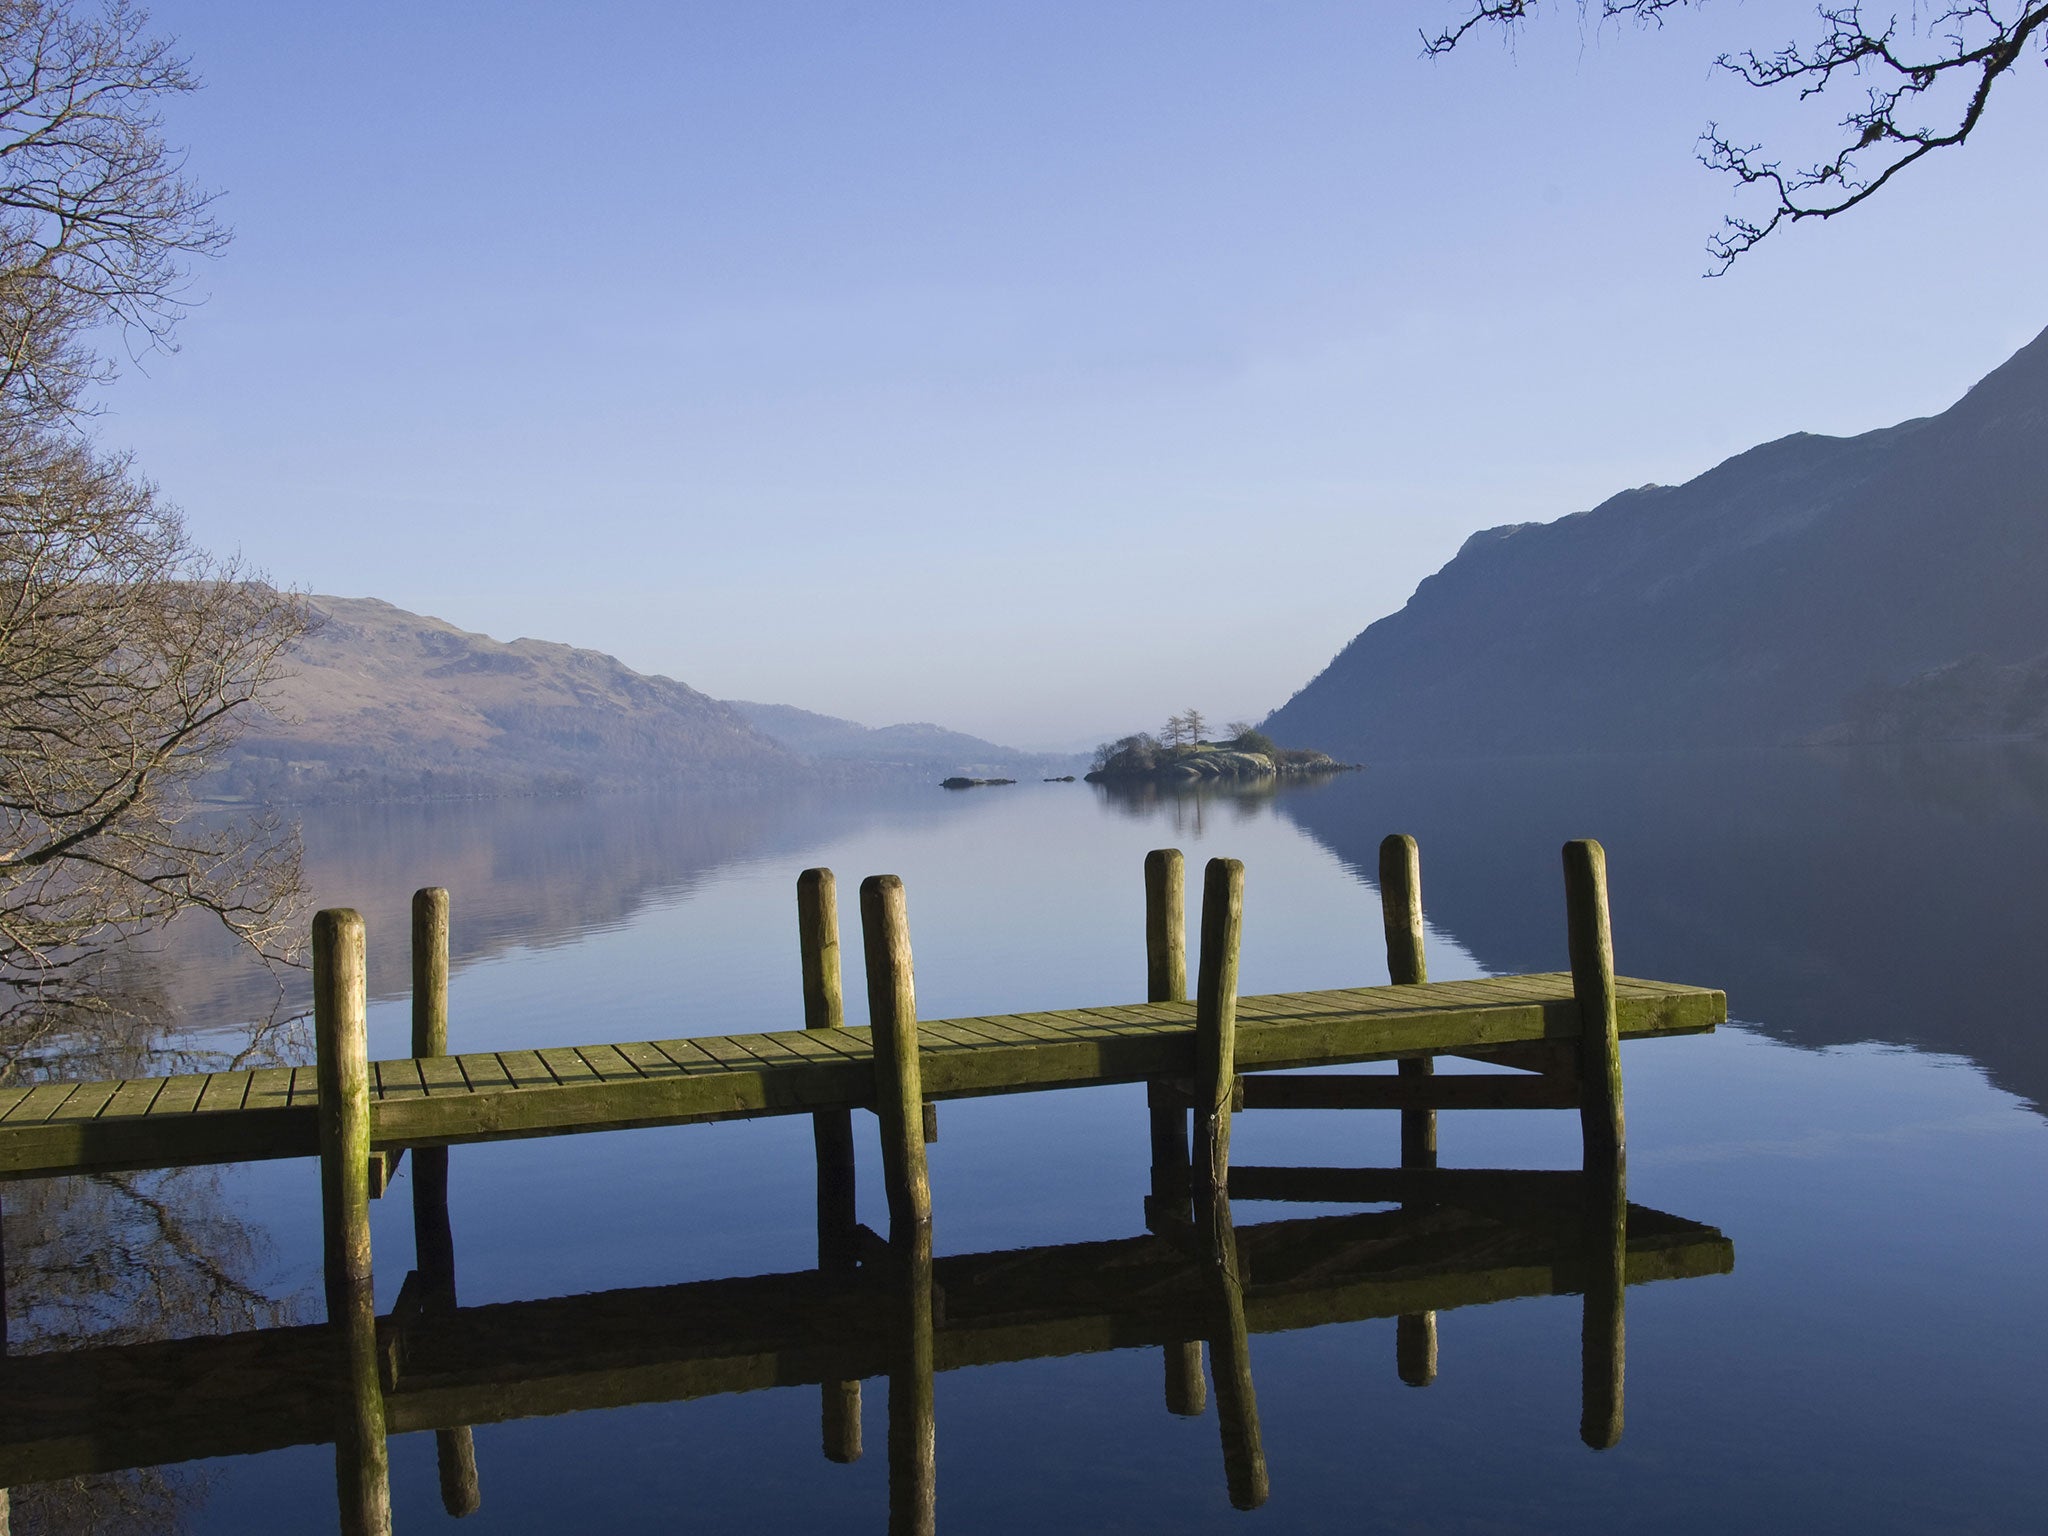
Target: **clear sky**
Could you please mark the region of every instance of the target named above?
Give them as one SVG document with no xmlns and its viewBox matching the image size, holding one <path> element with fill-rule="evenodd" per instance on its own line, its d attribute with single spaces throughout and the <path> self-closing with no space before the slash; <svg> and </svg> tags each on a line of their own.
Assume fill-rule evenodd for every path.
<svg viewBox="0 0 2048 1536">
<path fill-rule="evenodd" d="M 1216 720 L 1264 714 L 1483 526 L 1563 516 L 1632 484 L 1683 480 L 1743 447 L 1799 429 L 1851 433 L 1940 409 L 2042 328 L 2047 98 L 2032 58 L 1980 135 L 1842 220 L 1786 231 L 1712 282 L 1703 248 L 1733 196 L 1692 154 L 1709 119 L 1799 149 L 1789 110 L 1710 70 L 1716 51 L 1811 33 L 1808 3 L 1718 4 L 1652 33 L 1587 30 L 1567 4 L 1508 49 L 1482 38 L 1442 61 L 1420 58 L 1418 32 L 1457 13 L 1453 0 L 709 0 L 278 5 L 274 0 L 157 0 L 150 10 L 207 82 L 169 121 L 238 238 L 204 270 L 179 353 L 126 370 L 100 427 L 185 509 L 196 538 L 314 592 L 377 596 L 504 639 L 527 634 L 597 648 L 718 695 L 791 703 L 876 724 L 924 718 L 1022 745 L 1070 745 L 1149 726 L 1190 703 Z"/>
</svg>

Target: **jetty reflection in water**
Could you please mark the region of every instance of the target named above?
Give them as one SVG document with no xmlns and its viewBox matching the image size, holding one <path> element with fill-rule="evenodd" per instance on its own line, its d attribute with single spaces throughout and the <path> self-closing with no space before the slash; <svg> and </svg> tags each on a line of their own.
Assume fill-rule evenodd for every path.
<svg viewBox="0 0 2048 1536">
<path fill-rule="evenodd" d="M 898 1250 L 862 1227 L 829 1235 L 818 1269 L 471 1307 L 457 1304 L 444 1153 L 422 1157 L 413 1181 L 417 1265 L 388 1316 L 353 1308 L 338 1322 L 13 1357 L 0 1390 L 0 1483 L 11 1486 L 127 1468 L 333 1442 L 342 1529 L 366 1533 L 390 1528 L 386 1435 L 435 1432 L 444 1506 L 459 1516 L 488 1496 L 488 1456 L 480 1478 L 471 1425 L 805 1384 L 820 1387 L 823 1455 L 842 1463 L 860 1458 L 860 1384 L 888 1380 L 890 1530 L 932 1531 L 937 1503 L 934 1376 L 954 1369 L 1145 1346 L 1163 1351 L 1165 1410 L 1195 1416 L 1207 1411 L 1201 1365 L 1206 1346 L 1222 1442 L 1223 1490 L 1242 1509 L 1262 1503 L 1267 1487 L 1249 1344 L 1251 1336 L 1379 1318 L 1402 1318 L 1394 1367 L 1415 1385 L 1434 1376 L 1436 1313 L 1520 1297 L 1584 1294 L 1582 1438 L 1599 1447 L 1617 1439 L 1622 1422 L 1623 1286 L 1729 1272 L 1734 1248 L 1716 1229 L 1632 1204 L 1577 1173 L 1408 1170 L 1234 1169 L 1238 1198 L 1403 1201 L 1398 1209 L 1234 1225 L 1228 1199 L 1184 1217 L 1154 1209 L 1152 1232 L 1128 1238 L 933 1259 L 928 1246 Z"/>
</svg>

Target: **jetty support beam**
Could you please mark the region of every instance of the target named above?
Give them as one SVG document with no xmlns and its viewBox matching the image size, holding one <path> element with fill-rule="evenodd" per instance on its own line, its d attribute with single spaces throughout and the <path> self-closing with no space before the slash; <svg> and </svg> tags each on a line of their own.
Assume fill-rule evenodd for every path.
<svg viewBox="0 0 2048 1536">
<path fill-rule="evenodd" d="M 1419 985 L 1427 982 L 1418 844 L 1414 836 L 1393 833 L 1380 843 L 1378 866 L 1387 966 L 1391 985 Z M 1401 1315 L 1396 1324 L 1396 1362 L 1398 1379 L 1411 1387 L 1425 1387 L 1437 1378 L 1438 1322 L 1435 1312 Z M 1438 1155 L 1435 1100 L 1430 1107 L 1403 1107 L 1400 1112 L 1400 1166 L 1405 1169 L 1435 1169 Z M 1435 1062 L 1430 1056 L 1400 1059 L 1396 1068 L 1398 1087 L 1420 1094 L 1435 1086 Z M 1373 1079 L 1355 1079 L 1361 1087 Z M 1470 1092 L 1473 1085 L 1458 1084 Z"/>
<path fill-rule="evenodd" d="M 812 1115 L 815 1148 L 818 1263 L 821 1272 L 845 1276 L 857 1269 L 859 1260 L 856 1203 L 856 1167 L 851 1110 L 819 1110 Z M 836 881 L 830 868 L 805 869 L 798 877 L 797 887 L 804 1022 L 807 1029 L 827 1030 L 845 1027 Z M 821 1385 L 821 1430 L 825 1458 L 841 1464 L 856 1462 L 862 1455 L 861 1382 L 828 1381 Z"/>
<path fill-rule="evenodd" d="M 1235 1058 L 1236 1012 L 1245 869 L 1239 860 L 1210 859 L 1205 871 L 1195 1039 L 1195 1132 L 1193 1186 L 1197 1205 L 1211 1197 L 1226 1199 L 1231 1118 L 1236 1079 Z"/>
<path fill-rule="evenodd" d="M 348 1536 L 389 1536 L 390 1512 L 384 1402 L 376 1335 L 369 1218 L 370 1121 L 364 924 L 354 909 L 329 909 L 316 914 L 313 926 L 313 972 L 326 1302 L 329 1324 L 341 1333 L 343 1370 L 335 1456 L 341 1530 Z"/>
<path fill-rule="evenodd" d="M 1187 1001 L 1185 926 L 1185 860 L 1180 849 L 1157 849 L 1145 855 L 1144 870 L 1147 1003 Z M 1160 1231 L 1189 1222 L 1189 1104 L 1187 1093 L 1163 1079 L 1146 1083 L 1150 1147 L 1151 1191 L 1145 1203 L 1147 1229 Z M 1207 1410 L 1201 1339 L 1163 1346 L 1167 1410 L 1178 1416 L 1199 1417 Z"/>
<path fill-rule="evenodd" d="M 1625 1351 L 1626 1151 L 1613 950 L 1604 849 L 1594 840 L 1568 842 L 1563 849 L 1572 980 L 1579 1017 L 1579 1079 L 1589 1275 L 1586 1284 L 1582 1330 L 1582 1440 L 1597 1450 L 1615 1445 L 1622 1434 Z"/>
<path fill-rule="evenodd" d="M 880 1124 L 883 1173 L 890 1216 L 890 1242 L 906 1250 L 917 1232 L 931 1225 L 931 1202 L 923 1132 L 922 1091 L 912 959 L 904 888 L 899 876 L 869 876 L 861 885 L 860 898 L 874 1060 L 875 1109 Z"/>
<path fill-rule="evenodd" d="M 411 953 L 412 987 L 411 1043 L 413 1058 L 423 1061 L 448 1055 L 450 897 L 445 887 L 427 887 L 414 892 L 411 911 Z M 451 1314 L 458 1306 L 449 1191 L 449 1148 L 431 1147 L 412 1151 L 412 1181 L 416 1271 L 420 1281 L 423 1312 Z M 438 1482 L 444 1510 L 453 1518 L 467 1517 L 482 1506 L 472 1428 L 460 1426 L 435 1431 Z"/>
</svg>

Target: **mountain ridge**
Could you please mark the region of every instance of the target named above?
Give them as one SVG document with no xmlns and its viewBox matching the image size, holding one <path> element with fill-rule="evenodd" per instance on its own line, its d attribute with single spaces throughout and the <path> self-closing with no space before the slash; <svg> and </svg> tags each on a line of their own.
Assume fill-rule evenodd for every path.
<svg viewBox="0 0 2048 1536">
<path fill-rule="evenodd" d="M 638 672 L 609 654 L 530 636 L 503 642 L 377 598 L 308 597 L 318 623 L 293 651 L 279 682 L 205 786 L 211 797 L 263 802 L 381 801 L 537 794 L 554 795 L 661 787 L 744 788 L 773 784 L 932 780 L 977 767 L 1065 771 L 1066 758 L 1024 753 L 930 724 L 870 728 L 787 706 L 722 702 L 672 677 Z M 809 724 L 810 739 L 791 722 Z"/>
<path fill-rule="evenodd" d="M 1800 742 L 1839 725 L 1854 699 L 1973 654 L 2010 666 L 2048 651 L 2048 429 L 2048 332 L 2042 333 L 1942 412 L 1843 438 L 1799 432 L 1744 450 L 1679 486 L 1641 486 L 1554 521 L 1481 529 L 1396 612 L 1369 625 L 1265 723 L 1269 732 L 1364 756 L 1482 755 L 1583 750 L 1661 750 Z"/>
</svg>

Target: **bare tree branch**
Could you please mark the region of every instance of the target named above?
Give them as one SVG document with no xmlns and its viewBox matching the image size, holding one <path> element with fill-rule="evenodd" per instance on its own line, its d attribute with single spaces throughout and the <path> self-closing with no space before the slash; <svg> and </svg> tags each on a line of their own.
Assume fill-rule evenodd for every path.
<svg viewBox="0 0 2048 1536">
<path fill-rule="evenodd" d="M 1927 9 L 1868 8 L 1854 0 L 1818 6 L 1818 36 L 1768 51 L 1722 55 L 1715 63 L 1757 89 L 1787 88 L 1802 101 L 1862 85 L 1862 99 L 1840 118 L 1841 140 L 1835 154 L 1792 169 L 1756 143 L 1738 141 L 1712 123 L 1701 136 L 1701 162 L 1764 194 L 1767 209 L 1756 217 L 1732 213 L 1708 246 L 1716 275 L 1783 225 L 1835 216 L 1857 206 L 1933 152 L 1960 145 L 1979 127 L 1992 95 L 2032 48 L 2048 55 L 2048 0 L 1951 0 Z M 1491 25 L 1510 35 L 1539 9 L 1540 0 L 1461 0 L 1462 19 L 1424 40 L 1424 52 L 1431 56 L 1451 52 L 1476 29 Z M 1626 19 L 1645 25 L 1660 24 L 1666 11 L 1706 0 L 1580 0 L 1580 12 L 1604 22 Z"/>
</svg>

